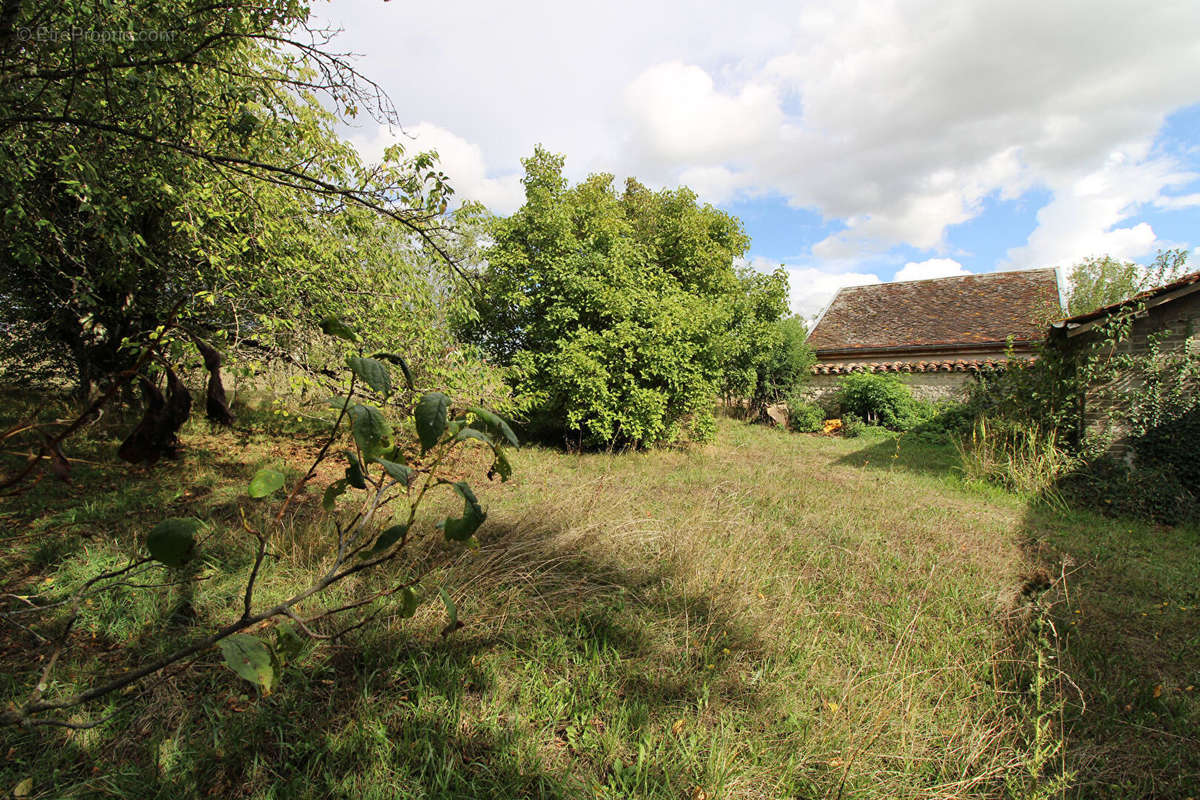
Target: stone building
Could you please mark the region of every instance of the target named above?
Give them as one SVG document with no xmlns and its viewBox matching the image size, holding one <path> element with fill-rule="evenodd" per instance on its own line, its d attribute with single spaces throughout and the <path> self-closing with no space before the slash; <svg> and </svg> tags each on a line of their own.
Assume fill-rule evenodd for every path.
<svg viewBox="0 0 1200 800">
<path fill-rule="evenodd" d="M 822 313 L 807 340 L 817 356 L 808 393 L 817 401 L 836 390 L 838 378 L 852 372 L 888 372 L 902 375 L 916 397 L 933 400 L 961 397 L 980 373 L 1003 369 L 1008 358 L 1030 358 L 1035 344 L 1044 338 L 1047 323 L 1061 314 L 1061 303 L 1056 271 L 1051 268 L 867 285 L 841 289 Z"/>
</svg>

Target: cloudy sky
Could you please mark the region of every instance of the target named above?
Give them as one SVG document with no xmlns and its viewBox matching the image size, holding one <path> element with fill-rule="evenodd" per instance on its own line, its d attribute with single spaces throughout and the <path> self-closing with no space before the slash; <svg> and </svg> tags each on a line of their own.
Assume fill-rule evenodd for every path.
<svg viewBox="0 0 1200 800">
<path fill-rule="evenodd" d="M 337 47 L 361 54 L 360 68 L 388 90 L 405 128 L 390 131 L 366 122 L 347 132 L 369 158 L 400 138 L 412 149 L 436 149 L 459 194 L 507 214 L 522 203 L 520 160 L 538 143 L 565 154 L 570 178 L 604 171 L 662 186 L 689 185 L 705 200 L 741 217 L 753 241 L 749 257 L 760 268 L 788 267 L 794 311 L 816 313 L 840 285 L 1069 264 L 1087 255 L 1106 254 L 1145 261 L 1159 248 L 1200 246 L 1200 1 L 963 0 L 927 2 L 754 3 L 610 0 L 604 3 L 336 1 L 316 6 L 320 20 L 342 28 Z"/>
</svg>

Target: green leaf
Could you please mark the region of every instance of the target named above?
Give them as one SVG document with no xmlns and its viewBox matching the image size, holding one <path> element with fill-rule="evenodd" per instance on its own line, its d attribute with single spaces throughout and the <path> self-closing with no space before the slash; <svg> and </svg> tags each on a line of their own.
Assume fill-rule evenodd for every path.
<svg viewBox="0 0 1200 800">
<path fill-rule="evenodd" d="M 351 342 L 358 342 L 360 337 L 349 325 L 340 319 L 331 316 L 322 319 L 319 325 L 322 331 L 327 334 L 338 337 Z"/>
<path fill-rule="evenodd" d="M 375 462 L 383 466 L 387 474 L 403 485 L 407 486 L 411 479 L 414 472 L 411 468 L 403 464 L 393 461 L 381 458 L 375 458 Z"/>
<path fill-rule="evenodd" d="M 455 435 L 455 441 L 477 440 L 486 444 L 490 447 L 494 446 L 492 438 L 485 433 L 470 427 L 461 427 Z"/>
<path fill-rule="evenodd" d="M 275 627 L 275 641 L 274 652 L 281 667 L 295 660 L 303 650 L 305 642 L 298 632 L 294 622 Z"/>
<path fill-rule="evenodd" d="M 350 409 L 353 436 L 364 456 L 370 460 L 392 446 L 392 429 L 379 409 L 368 405 L 357 404 Z"/>
<path fill-rule="evenodd" d="M 470 406 L 465 410 L 478 418 L 489 428 L 489 432 L 496 433 L 503 436 L 506 441 L 513 447 L 519 447 L 519 442 L 511 428 L 499 415 L 477 406 Z"/>
<path fill-rule="evenodd" d="M 351 403 L 351 398 L 347 397 L 333 396 L 327 402 L 330 407 L 335 410 L 340 411 Z"/>
<path fill-rule="evenodd" d="M 276 678 L 275 661 L 271 649 L 258 638 L 247 634 L 233 634 L 220 641 L 219 645 L 226 665 L 242 678 L 259 686 L 264 693 L 269 693 Z"/>
<path fill-rule="evenodd" d="M 281 472 L 270 468 L 263 468 L 256 473 L 249 484 L 248 491 L 251 498 L 260 498 L 265 497 L 277 491 L 283 487 L 286 478 Z"/>
<path fill-rule="evenodd" d="M 457 541 L 464 541 L 470 538 L 486 519 L 486 515 L 469 485 L 464 480 L 452 483 L 448 482 L 464 500 L 464 512 L 462 518 L 448 518 L 439 524 L 448 540 Z"/>
<path fill-rule="evenodd" d="M 438 392 L 431 392 L 422 396 L 414 410 L 414 418 L 423 453 L 436 445 L 447 425 L 447 413 L 451 402 L 445 394 Z"/>
<path fill-rule="evenodd" d="M 349 451 L 345 451 L 350 465 L 346 469 L 346 480 L 352 488 L 362 489 L 366 488 L 365 479 L 361 463 L 355 454 Z"/>
<path fill-rule="evenodd" d="M 353 356 L 347 359 L 347 363 L 351 370 L 373 390 L 386 396 L 391 393 L 393 387 L 390 372 L 385 364 L 373 358 L 368 358 Z"/>
<path fill-rule="evenodd" d="M 168 566 L 175 567 L 181 566 L 191 559 L 195 550 L 195 534 L 201 526 L 200 521 L 190 518 L 168 518 L 158 523 L 147 535 L 146 545 L 151 557 L 155 560 Z"/>
<path fill-rule="evenodd" d="M 442 600 L 446 610 L 448 622 L 441 632 L 441 636 L 445 637 L 463 627 L 463 624 L 459 621 L 457 608 L 453 600 L 443 586 L 439 588 L 439 594 Z"/>
<path fill-rule="evenodd" d="M 416 392 L 411 371 L 405 359 L 398 354 L 387 352 L 380 352 L 373 354 L 373 358 L 386 360 L 400 367 L 404 377 L 406 385 L 410 391 Z"/>
<path fill-rule="evenodd" d="M 323 495 L 322 502 L 322 506 L 325 511 L 330 512 L 334 511 L 336 507 L 336 501 L 345 491 L 348 484 L 348 480 L 344 478 L 336 481 L 328 486 Z"/>
<path fill-rule="evenodd" d="M 409 618 L 414 615 L 420 603 L 421 598 L 416 590 L 412 587 L 405 587 L 401 592 L 401 599 L 400 616 L 403 618 Z"/>
<path fill-rule="evenodd" d="M 503 449 L 496 447 L 494 450 L 494 461 L 488 472 L 488 478 L 491 479 L 498 474 L 502 482 L 506 482 L 510 477 L 512 473 L 512 468 L 506 454 Z"/>
<path fill-rule="evenodd" d="M 407 525 L 400 524 L 389 527 L 380 533 L 375 543 L 371 549 L 361 554 L 360 558 L 365 559 L 383 552 L 402 539 L 405 535 L 408 529 Z"/>
</svg>

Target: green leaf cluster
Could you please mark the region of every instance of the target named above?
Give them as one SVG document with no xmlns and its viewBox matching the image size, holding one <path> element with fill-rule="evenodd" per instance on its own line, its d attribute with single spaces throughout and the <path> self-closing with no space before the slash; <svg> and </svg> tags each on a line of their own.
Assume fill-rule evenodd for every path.
<svg viewBox="0 0 1200 800">
<path fill-rule="evenodd" d="M 786 277 L 739 272 L 735 267 L 749 245 L 739 220 L 699 201 L 688 188 L 652 191 L 631 179 L 619 194 L 609 174 L 594 175 L 572 188 L 562 176 L 564 159 L 539 148 L 524 162 L 526 203 L 509 218 L 495 221 L 481 281 L 484 296 L 477 304 L 478 318 L 461 329 L 507 368 L 516 395 L 527 410 L 530 433 L 543 438 L 576 440 L 590 446 L 620 444 L 645 445 L 689 438 L 708 431 L 716 395 L 729 385 L 748 392 L 756 385 L 762 339 L 786 309 Z"/>
</svg>

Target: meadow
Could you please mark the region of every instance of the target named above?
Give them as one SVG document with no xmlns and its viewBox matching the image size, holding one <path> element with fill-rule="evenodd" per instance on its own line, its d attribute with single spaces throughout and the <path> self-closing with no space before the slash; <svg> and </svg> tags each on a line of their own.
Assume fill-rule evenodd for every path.
<svg viewBox="0 0 1200 800">
<path fill-rule="evenodd" d="M 515 452 L 511 481 L 476 487 L 489 516 L 473 549 L 421 544 L 410 556 L 456 599 L 463 628 L 444 638 L 441 606 L 428 602 L 409 620 L 392 610 L 333 643 L 309 644 L 268 694 L 224 668 L 215 650 L 111 705 L 87 710 L 114 716 L 93 730 L 4 730 L 0 787 L 32 797 L 465 798 L 729 798 L 1192 797 L 1200 783 L 1200 531 L 1147 525 L 1037 503 L 964 479 L 952 444 L 911 437 L 803 435 L 721 418 L 714 445 L 586 454 L 531 446 Z M 139 549 L 146 530 L 161 517 L 194 515 L 208 522 L 202 581 L 186 599 L 173 588 L 111 592 L 84 610 L 65 680 L 117 669 L 218 625 L 237 598 L 255 543 L 245 532 L 271 512 L 248 504 L 245 485 L 258 466 L 278 465 L 297 478 L 319 443 L 304 419 L 275 410 L 248 416 L 231 432 L 193 421 L 183 430 L 184 458 L 137 470 L 116 463 L 116 429 L 103 420 L 87 433 L 70 486 L 46 479 L 1 507 L 5 610 L 23 606 L 15 596 L 53 598 Z M 280 596 L 328 557 L 329 531 L 319 520 L 320 479 L 291 511 L 264 565 L 260 592 Z M 0 693 L 14 701 L 36 680 L 38 645 L 25 617 L 6 615 L 2 635 Z"/>
</svg>

